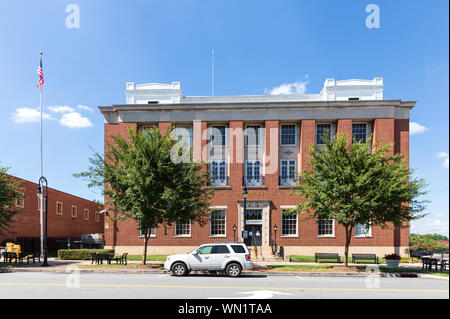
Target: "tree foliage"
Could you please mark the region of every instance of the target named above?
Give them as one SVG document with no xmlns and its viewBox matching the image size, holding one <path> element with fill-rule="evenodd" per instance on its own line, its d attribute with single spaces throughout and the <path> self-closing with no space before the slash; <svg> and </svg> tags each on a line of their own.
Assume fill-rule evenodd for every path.
<svg viewBox="0 0 450 319">
<path fill-rule="evenodd" d="M 171 139 L 172 125 L 164 134 L 157 128 L 147 129 L 142 132 L 137 132 L 130 129 L 128 140 L 120 136 L 112 136 L 112 143 L 107 143 L 105 156 L 104 160 L 100 154 L 95 154 L 90 160 L 91 165 L 88 171 L 76 175 L 90 181 L 91 188 L 105 183 L 104 192 L 107 204 L 113 206 L 116 212 L 121 214 L 123 218 L 132 218 L 137 221 L 144 236 L 144 244 L 143 263 L 145 263 L 148 239 L 151 229 L 161 225 L 170 225 L 174 223 L 189 223 L 193 222 L 204 223 L 203 217 L 208 213 L 211 194 L 212 190 L 207 187 L 208 179 L 204 164 L 187 161 L 175 161 L 171 156 L 171 151 L 175 144 Z"/>
<path fill-rule="evenodd" d="M 0 166 L 0 235 L 2 235 L 10 226 L 13 222 L 13 216 L 18 212 L 15 209 L 15 199 L 22 199 L 22 194 L 17 190 L 21 182 L 13 180 L 11 176 L 7 174 L 7 169 Z"/>
<path fill-rule="evenodd" d="M 388 155 L 393 144 L 376 145 L 372 149 L 370 137 L 366 142 L 359 142 L 354 139 L 352 144 L 348 145 L 345 133 L 337 134 L 334 139 L 326 139 L 326 144 L 322 146 L 312 145 L 310 153 L 310 169 L 303 172 L 299 184 L 300 205 L 295 209 L 303 213 L 309 213 L 308 218 L 327 219 L 334 219 L 345 228 L 346 237 L 345 252 L 345 264 L 348 264 L 348 248 L 350 244 L 352 233 L 357 224 L 365 225 L 367 228 L 373 226 L 387 227 L 391 226 L 400 227 L 419 217 L 425 206 L 425 201 L 419 201 L 418 197 L 423 194 L 424 181 L 413 179 L 410 171 L 401 154 Z M 293 209 L 287 213 L 294 213 Z"/>
</svg>

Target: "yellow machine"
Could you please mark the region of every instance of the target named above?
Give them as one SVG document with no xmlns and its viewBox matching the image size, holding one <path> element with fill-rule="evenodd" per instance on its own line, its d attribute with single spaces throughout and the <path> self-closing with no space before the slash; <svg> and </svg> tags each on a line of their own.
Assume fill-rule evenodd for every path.
<svg viewBox="0 0 450 319">
<path fill-rule="evenodd" d="M 19 245 L 17 245 L 13 243 L 6 243 L 6 250 L 7 252 L 16 253 L 20 253 L 21 251 L 21 246 Z"/>
</svg>

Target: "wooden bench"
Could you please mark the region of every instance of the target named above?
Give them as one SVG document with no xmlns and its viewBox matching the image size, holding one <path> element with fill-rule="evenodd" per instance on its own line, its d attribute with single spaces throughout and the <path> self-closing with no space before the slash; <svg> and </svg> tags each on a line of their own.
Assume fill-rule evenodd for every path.
<svg viewBox="0 0 450 319">
<path fill-rule="evenodd" d="M 317 263 L 319 259 L 336 259 L 336 262 L 339 263 L 340 261 L 340 257 L 338 253 L 315 253 L 315 262 Z"/>
<path fill-rule="evenodd" d="M 379 258 L 375 255 L 377 254 L 352 254 L 352 262 L 355 263 L 358 261 L 356 260 L 373 260 L 375 264 L 378 264 L 379 262 Z"/>
</svg>

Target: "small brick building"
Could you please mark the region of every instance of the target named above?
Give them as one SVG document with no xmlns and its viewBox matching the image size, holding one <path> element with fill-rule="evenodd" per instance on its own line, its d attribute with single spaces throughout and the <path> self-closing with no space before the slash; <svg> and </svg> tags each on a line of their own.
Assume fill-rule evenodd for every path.
<svg viewBox="0 0 450 319">
<path fill-rule="evenodd" d="M 65 244 L 61 247 L 61 243 L 69 238 L 80 241 L 82 234 L 100 233 L 104 233 L 104 216 L 100 213 L 103 209 L 103 204 L 101 204 L 59 191 L 49 187 L 48 190 L 48 239 L 49 251 L 54 251 L 57 247 L 66 249 Z M 0 236 L 0 245 L 5 241 L 12 240 L 22 245 L 24 250 L 30 250 L 39 251 L 40 233 L 40 207 L 39 199 L 36 193 L 38 184 L 20 178 L 12 177 L 20 182 L 19 187 L 20 191 L 23 195 L 23 200 L 15 200 L 15 208 L 19 211 L 14 217 L 14 221 L 6 232 Z"/>
<path fill-rule="evenodd" d="M 316 252 L 344 252 L 345 235 L 343 227 L 333 220 L 304 220 L 299 216 L 287 216 L 282 214 L 283 210 L 297 205 L 299 198 L 292 195 L 296 179 L 308 165 L 310 144 L 322 144 L 323 133 L 329 132 L 331 136 L 345 131 L 351 143 L 351 135 L 363 140 L 373 135 L 374 140 L 382 143 L 394 143 L 391 153 L 402 153 L 409 162 L 409 115 L 415 101 L 383 100 L 383 78 L 376 78 L 372 80 L 352 80 L 338 81 L 328 78 L 319 94 L 272 95 L 252 96 L 183 96 L 180 83 L 135 85 L 132 81 L 126 85 L 127 104 L 98 107 L 105 117 L 105 141 L 111 142 L 111 135 L 128 136 L 128 128 L 139 130 L 146 127 L 157 126 L 164 131 L 172 121 L 176 127 L 175 138 L 186 137 L 188 145 L 193 147 L 194 160 L 208 162 L 215 191 L 208 223 L 202 228 L 198 224 L 174 225 L 165 231 L 164 226 L 153 230 L 149 242 L 149 254 L 159 254 L 190 251 L 200 244 L 217 241 L 242 241 L 253 247 L 261 247 L 262 253 L 269 251 L 274 242 L 283 247 L 284 255 L 312 255 Z M 382 229 L 378 226 L 367 229 L 361 225 L 355 229 L 349 253 L 375 253 L 379 255 L 396 252 L 404 255 L 409 243 L 409 228 L 395 229 Z M 115 246 L 116 250 L 136 254 L 142 252 L 143 239 L 134 220 L 127 220 L 119 223 L 115 236 L 108 217 L 105 221 L 105 246 Z M 248 188 L 246 215 L 243 206 L 243 184 Z"/>
</svg>

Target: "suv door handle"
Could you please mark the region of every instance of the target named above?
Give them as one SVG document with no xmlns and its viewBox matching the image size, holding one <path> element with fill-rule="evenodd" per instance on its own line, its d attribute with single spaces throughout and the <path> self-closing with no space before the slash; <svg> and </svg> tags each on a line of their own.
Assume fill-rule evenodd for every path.
<svg viewBox="0 0 450 319">
<path fill-rule="evenodd" d="M 210 257 L 208 256 L 203 257 L 206 259 L 207 259 Z"/>
<path fill-rule="evenodd" d="M 229 258 L 230 256 L 229 255 L 225 255 L 224 258 Z"/>
</svg>

